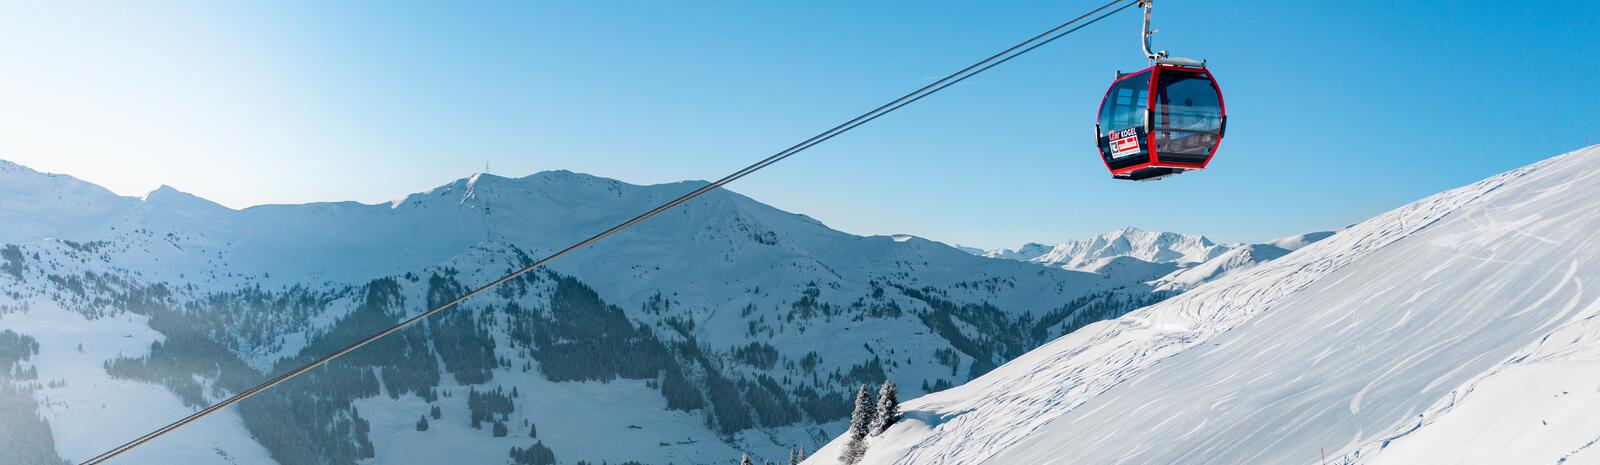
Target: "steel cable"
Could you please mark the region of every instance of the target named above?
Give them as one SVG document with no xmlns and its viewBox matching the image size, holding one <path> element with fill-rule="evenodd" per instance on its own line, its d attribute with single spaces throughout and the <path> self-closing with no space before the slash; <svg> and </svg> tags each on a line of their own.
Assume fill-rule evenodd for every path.
<svg viewBox="0 0 1600 465">
<path fill-rule="evenodd" d="M 384 330 L 262 383 L 85 461 L 81 465 L 97 465 L 170 432 L 303 374 L 436 314 L 454 307 L 466 300 L 541 267 L 558 258 L 583 248 L 752 173 L 960 82 L 1137 4 L 1137 0 L 1115 0 L 992 56 L 781 151 L 755 163 L 552 254 L 544 258 L 422 313 L 406 319 Z"/>
</svg>

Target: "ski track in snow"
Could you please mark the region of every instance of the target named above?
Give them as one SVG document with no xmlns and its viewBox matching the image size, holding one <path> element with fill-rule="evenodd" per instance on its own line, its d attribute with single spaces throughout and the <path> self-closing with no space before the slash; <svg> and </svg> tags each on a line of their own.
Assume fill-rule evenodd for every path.
<svg viewBox="0 0 1600 465">
<path fill-rule="evenodd" d="M 1561 423 L 1560 435 L 1536 430 L 1535 435 L 1520 431 L 1486 431 L 1505 424 L 1509 417 L 1534 414 L 1556 416 L 1566 412 L 1591 412 L 1600 407 L 1600 364 L 1593 363 L 1600 360 L 1600 300 L 1593 300 L 1584 308 L 1578 309 L 1583 287 L 1582 280 L 1575 277 L 1578 267 L 1575 259 L 1562 280 L 1571 282 L 1578 292 L 1543 327 L 1561 324 L 1504 362 L 1462 384 L 1421 414 L 1401 421 L 1379 440 L 1364 444 L 1339 459 L 1339 464 L 1405 464 L 1423 457 L 1443 463 L 1501 463 L 1513 459 L 1526 463 L 1535 463 L 1533 456 L 1558 450 L 1564 445 L 1576 445 L 1558 458 L 1543 457 L 1545 463 L 1564 464 L 1578 454 L 1590 449 L 1600 438 L 1581 441 L 1573 436 L 1589 437 L 1600 433 L 1600 419 L 1578 418 Z M 1528 403 L 1528 394 L 1550 391 L 1550 387 L 1581 380 L 1569 392 L 1591 395 L 1585 407 L 1566 405 L 1546 406 Z M 1554 297 L 1556 288 L 1534 305 L 1516 313 L 1520 315 L 1544 304 Z M 1566 366 L 1576 361 L 1588 361 L 1589 365 L 1576 368 Z M 1486 385 L 1500 388 L 1484 394 L 1479 388 Z M 1441 422 L 1446 428 L 1424 428 Z M 1514 437 L 1516 441 L 1504 441 L 1505 436 Z M 1502 385 L 1516 386 L 1508 392 Z M 1453 452 L 1453 457 L 1440 457 Z"/>
</svg>

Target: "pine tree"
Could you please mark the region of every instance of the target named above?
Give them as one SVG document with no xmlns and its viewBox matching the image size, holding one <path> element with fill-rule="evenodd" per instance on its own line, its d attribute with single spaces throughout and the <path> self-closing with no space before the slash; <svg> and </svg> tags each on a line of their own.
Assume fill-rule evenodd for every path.
<svg viewBox="0 0 1600 465">
<path fill-rule="evenodd" d="M 854 465 L 864 456 L 867 446 L 865 442 L 871 431 L 871 426 L 876 420 L 875 405 L 871 391 L 868 385 L 862 384 L 859 389 L 855 401 L 855 405 L 848 431 L 849 439 L 844 449 L 841 453 L 840 460 L 846 465 Z"/>
<path fill-rule="evenodd" d="M 871 426 L 871 434 L 875 436 L 880 435 L 901 418 L 896 387 L 892 381 L 886 380 L 880 389 L 876 409 L 876 416 Z"/>
<path fill-rule="evenodd" d="M 441 408 L 436 405 L 431 408 L 430 412 L 430 416 L 434 419 L 440 419 L 442 415 Z"/>
<path fill-rule="evenodd" d="M 493 425 L 493 437 L 504 437 L 508 435 L 508 428 L 505 423 L 500 421 L 496 421 Z"/>
<path fill-rule="evenodd" d="M 558 463 L 552 451 L 540 441 L 525 449 L 517 447 L 513 447 L 509 453 L 513 463 L 520 465 L 554 465 Z"/>
<path fill-rule="evenodd" d="M 421 416 L 416 424 L 416 431 L 421 432 L 428 431 L 429 427 L 429 423 L 426 416 Z"/>
<path fill-rule="evenodd" d="M 855 399 L 855 405 L 850 426 L 853 434 L 857 437 L 866 437 L 870 432 L 870 426 L 877 416 L 876 406 L 870 387 L 866 384 L 862 384 Z"/>
<path fill-rule="evenodd" d="M 789 449 L 788 453 L 789 452 L 787 465 L 797 465 L 799 461 L 797 458 L 797 452 L 793 449 Z"/>
<path fill-rule="evenodd" d="M 753 463 L 748 454 L 748 453 L 742 454 L 740 465 L 753 465 Z"/>
</svg>

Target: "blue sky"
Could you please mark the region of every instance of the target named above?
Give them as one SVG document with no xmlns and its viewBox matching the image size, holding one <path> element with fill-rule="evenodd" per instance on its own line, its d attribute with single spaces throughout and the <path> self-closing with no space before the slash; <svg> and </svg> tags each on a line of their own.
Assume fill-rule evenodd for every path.
<svg viewBox="0 0 1600 465">
<path fill-rule="evenodd" d="M 381 201 L 467 176 L 488 161 L 496 174 L 519 176 L 547 169 L 568 169 L 640 183 L 716 178 L 1098 5 L 1099 1 L 962 2 L 922 2 L 321 2 L 7 3 L 0 6 L 0 156 L 41 170 L 69 173 L 133 196 L 165 183 L 231 206 L 335 200 Z M 1231 119 L 1228 136 L 1210 170 L 1152 183 L 1114 182 L 1104 171 L 1089 136 L 1099 98 L 1115 71 L 1139 69 L 1138 18 L 1131 10 L 741 181 L 731 189 L 857 234 L 909 233 L 953 243 L 995 247 L 1079 237 L 1126 226 L 1199 233 L 1224 241 L 1258 240 L 1352 223 L 1420 197 L 1600 141 L 1600 87 L 1594 63 L 1600 52 L 1600 2 L 1378 1 L 1299 2 L 1163 0 L 1156 7 L 1157 47 L 1209 61 L 1225 92 Z"/>
</svg>

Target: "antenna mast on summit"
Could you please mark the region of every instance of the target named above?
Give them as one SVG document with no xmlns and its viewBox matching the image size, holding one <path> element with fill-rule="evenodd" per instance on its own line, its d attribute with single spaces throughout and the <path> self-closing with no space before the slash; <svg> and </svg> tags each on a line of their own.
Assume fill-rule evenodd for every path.
<svg viewBox="0 0 1600 465">
<path fill-rule="evenodd" d="M 492 223 L 490 216 L 490 201 L 489 196 L 485 195 L 478 186 L 474 186 L 475 195 L 479 198 L 481 206 L 481 214 L 485 235 L 484 241 L 486 244 L 494 242 L 493 235 Z M 490 162 L 486 160 L 480 177 L 489 173 L 490 167 Z"/>
</svg>

